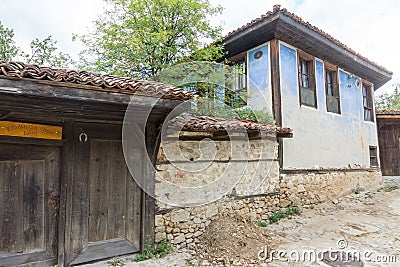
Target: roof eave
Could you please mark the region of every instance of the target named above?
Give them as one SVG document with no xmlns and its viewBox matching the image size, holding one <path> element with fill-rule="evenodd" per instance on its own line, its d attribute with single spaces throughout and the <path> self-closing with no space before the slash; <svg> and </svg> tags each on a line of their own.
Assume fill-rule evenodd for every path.
<svg viewBox="0 0 400 267">
<path fill-rule="evenodd" d="M 318 33 L 299 23 L 288 16 L 281 13 L 275 35 L 277 39 L 284 41 L 309 53 L 323 60 L 326 60 L 349 72 L 374 84 L 374 89 L 376 90 L 391 79 L 393 73 L 375 65 L 361 57 L 347 50 Z M 292 30 L 289 33 L 288 30 Z"/>
<path fill-rule="evenodd" d="M 278 39 L 303 50 L 323 60 L 325 60 L 361 78 L 373 83 L 376 90 L 391 79 L 393 73 L 366 60 L 362 57 L 345 49 L 326 37 L 293 19 L 283 12 L 278 12 L 268 17 L 268 16 L 263 19 L 229 35 L 222 42 L 228 52 L 226 57 L 229 58 L 274 39 Z"/>
</svg>

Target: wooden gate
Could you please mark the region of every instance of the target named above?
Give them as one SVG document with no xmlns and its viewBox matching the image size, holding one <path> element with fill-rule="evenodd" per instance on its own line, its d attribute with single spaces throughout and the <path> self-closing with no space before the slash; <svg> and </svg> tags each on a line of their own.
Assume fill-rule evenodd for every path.
<svg viewBox="0 0 400 267">
<path fill-rule="evenodd" d="M 73 162 L 72 179 L 68 188 L 65 245 L 65 259 L 67 264 L 76 264 L 140 251 L 141 229 L 142 191 L 132 178 L 126 165 L 123 154 L 121 139 L 121 125 L 104 125 L 85 123 L 75 124 L 74 131 L 73 152 L 74 158 Z"/>
<path fill-rule="evenodd" d="M 59 207 L 60 163 L 60 147 L 45 145 L 21 144 L 0 143 L 0 266 L 14 266 L 32 262 L 36 262 L 40 265 L 49 266 L 57 262 L 57 235 Z"/>
</svg>

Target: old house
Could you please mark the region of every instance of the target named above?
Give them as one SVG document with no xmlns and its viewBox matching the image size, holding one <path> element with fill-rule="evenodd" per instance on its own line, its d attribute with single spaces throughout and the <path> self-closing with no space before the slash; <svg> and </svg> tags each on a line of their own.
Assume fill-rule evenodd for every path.
<svg viewBox="0 0 400 267">
<path fill-rule="evenodd" d="M 128 104 L 137 108 L 135 116 L 151 107 L 147 121 L 135 121 L 132 126 L 142 131 L 147 148 L 132 151 L 131 155 L 139 168 L 146 170 L 148 161 L 142 160 L 148 155 L 152 160 L 157 149 L 159 126 L 170 111 L 184 100 L 191 98 L 192 94 L 177 88 L 158 83 L 85 72 L 79 72 L 27 65 L 21 63 L 0 61 L 0 266 L 30 266 L 73 265 L 114 256 L 142 251 L 146 242 L 152 242 L 154 235 L 154 201 L 132 178 L 127 168 L 122 150 L 122 126 Z M 154 181 L 154 173 L 143 171 L 143 177 L 149 182 Z"/>
<path fill-rule="evenodd" d="M 279 126 L 293 128 L 293 138 L 285 140 L 280 144 L 281 164 L 283 172 L 293 173 L 303 170 L 311 171 L 322 169 L 342 170 L 351 169 L 367 170 L 378 167 L 378 161 L 370 160 L 376 156 L 378 143 L 373 99 L 375 90 L 391 79 L 391 72 L 355 52 L 329 35 L 279 6 L 275 6 L 273 11 L 228 34 L 223 40 L 224 45 L 230 60 L 246 66 L 247 81 L 245 87 L 250 93 L 254 91 L 254 95 L 263 95 L 267 102 L 267 107 L 258 107 L 255 99 L 250 99 L 248 103 L 256 108 L 270 108 Z"/>
<path fill-rule="evenodd" d="M 378 169 L 379 164 L 377 151 L 378 143 L 374 104 L 374 91 L 392 78 L 391 72 L 355 52 L 329 35 L 279 6 L 275 6 L 273 11 L 228 34 L 223 40 L 229 59 L 246 65 L 247 82 L 245 88 L 251 93 L 264 96 L 268 104 L 265 108 L 269 108 L 273 114 L 278 126 L 293 128 L 293 138 L 280 141 L 281 173 L 288 175 L 285 179 L 290 180 L 292 175 L 318 173 L 322 171 L 328 175 L 355 171 L 359 177 Z M 250 98 L 249 103 L 258 109 L 256 99 Z M 371 179 L 367 183 L 374 183 Z"/>
<path fill-rule="evenodd" d="M 279 129 L 292 128 L 292 138 L 283 138 L 278 135 L 271 136 L 279 143 L 277 156 L 270 155 L 261 161 L 268 159 L 279 163 L 276 167 L 278 172 L 266 172 L 261 191 L 247 192 L 242 185 L 247 183 L 249 173 L 242 174 L 245 182 L 239 182 L 230 195 L 209 206 L 225 214 L 247 212 L 256 220 L 263 220 L 270 211 L 280 207 L 295 205 L 306 205 L 340 197 L 356 189 L 373 188 L 380 185 L 382 177 L 379 167 L 377 126 L 374 105 L 374 91 L 391 79 L 392 72 L 367 59 L 326 33 L 277 5 L 272 11 L 231 32 L 221 40 L 227 52 L 226 58 L 243 69 L 243 74 L 239 75 L 232 95 L 239 97 L 241 92 L 247 92 L 249 97 L 244 104 L 254 109 L 269 111 L 273 116 Z M 213 218 L 207 208 L 195 207 L 182 210 L 161 209 L 157 214 L 156 229 L 162 232 L 166 229 L 171 239 L 177 239 L 176 243 L 184 246 L 197 240 L 189 231 L 201 231 L 203 225 Z M 160 172 L 165 177 L 179 180 L 182 175 L 175 175 L 180 166 L 173 168 L 162 161 Z M 197 154 L 193 151 L 192 144 L 185 144 L 184 151 L 190 159 Z M 202 175 L 214 176 L 219 174 L 212 169 L 202 171 Z M 195 179 L 198 175 L 193 173 L 184 178 Z M 265 142 L 263 146 L 273 146 L 273 142 Z M 168 229 L 168 225 L 174 225 L 174 229 Z M 161 195 L 163 190 L 155 188 Z M 213 129 L 212 125 L 204 128 Z"/>
<path fill-rule="evenodd" d="M 400 110 L 378 110 L 376 115 L 377 119 L 378 134 L 379 146 L 379 154 L 381 165 L 382 174 L 385 176 L 400 176 Z"/>
</svg>

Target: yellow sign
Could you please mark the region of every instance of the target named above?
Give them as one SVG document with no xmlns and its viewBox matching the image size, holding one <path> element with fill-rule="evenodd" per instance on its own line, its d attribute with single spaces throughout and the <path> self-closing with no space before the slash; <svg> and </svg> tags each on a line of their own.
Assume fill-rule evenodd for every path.
<svg viewBox="0 0 400 267">
<path fill-rule="evenodd" d="M 62 140 L 62 127 L 56 126 L 52 126 L 36 124 L 32 124 L 16 122 L 4 121 L 0 121 L 0 135 L 7 136 L 23 137 L 30 138 L 50 139 L 55 140 Z"/>
</svg>

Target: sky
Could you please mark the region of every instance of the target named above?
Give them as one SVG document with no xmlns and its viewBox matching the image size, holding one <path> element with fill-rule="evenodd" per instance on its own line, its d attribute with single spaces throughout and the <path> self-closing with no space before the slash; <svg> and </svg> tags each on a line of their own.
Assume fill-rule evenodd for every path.
<svg viewBox="0 0 400 267">
<path fill-rule="evenodd" d="M 400 55 L 399 51 L 400 37 L 400 1 L 396 0 L 291 0 L 208 0 L 213 5 L 221 5 L 224 9 L 222 14 L 211 19 L 213 24 L 223 26 L 223 35 L 272 10 L 273 5 L 278 4 L 334 37 L 352 49 L 382 66 L 394 72 L 393 80 L 380 88 L 377 93 L 388 92 L 393 89 L 393 84 L 400 81 Z M 35 38 L 42 39 L 50 35 L 57 41 L 57 45 L 63 53 L 67 53 L 77 59 L 77 55 L 82 48 L 80 43 L 72 41 L 72 34 L 84 34 L 89 32 L 94 20 L 100 15 L 104 7 L 103 0 L 1 0 L 0 11 L 0 20 L 6 27 L 14 30 L 14 39 L 23 50 L 29 51 L 29 42 Z"/>
</svg>

